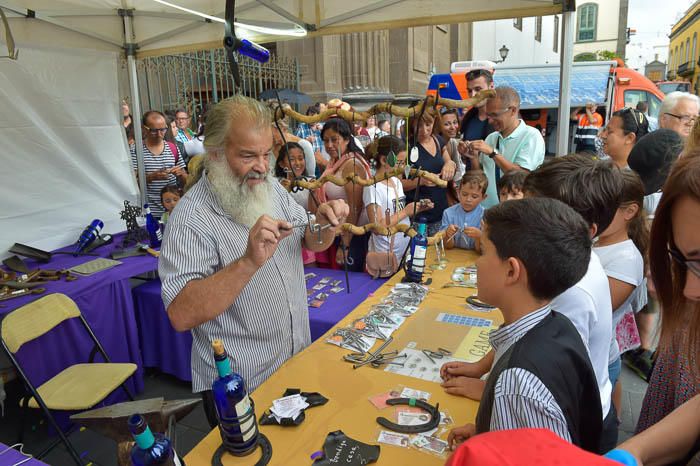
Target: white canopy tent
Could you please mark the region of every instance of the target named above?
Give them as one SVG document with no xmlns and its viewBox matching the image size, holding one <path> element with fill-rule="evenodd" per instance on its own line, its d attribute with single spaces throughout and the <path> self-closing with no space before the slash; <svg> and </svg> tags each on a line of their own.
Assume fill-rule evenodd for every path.
<svg viewBox="0 0 700 466">
<path fill-rule="evenodd" d="M 116 63 L 117 53 L 125 53 L 127 57 L 134 115 L 140 115 L 135 59 L 139 57 L 196 50 L 221 46 L 224 33 L 223 18 L 226 4 L 225 0 L 0 0 L 0 7 L 5 11 L 17 47 L 20 51 L 19 61 L 23 61 L 22 48 L 37 48 L 54 47 L 110 52 Z M 312 36 L 396 28 L 545 15 L 563 14 L 561 58 L 561 103 L 559 121 L 568 121 L 571 67 L 573 60 L 573 45 L 575 0 L 438 0 L 434 1 L 416 0 L 252 0 L 239 0 L 236 4 L 237 35 L 258 42 L 292 39 L 305 35 Z M 568 125 L 559 125 L 557 154 L 565 154 L 568 138 Z M 183 10 L 183 8 L 210 15 L 205 18 Z M 136 140 L 140 140 L 141 128 L 135 124 Z M 120 122 L 116 107 L 114 113 L 115 125 Z M 7 60 L 0 58 L 0 73 Z M 7 245 L 0 237 L 0 252 Z M 94 192 L 98 199 L 101 192 Z"/>
</svg>

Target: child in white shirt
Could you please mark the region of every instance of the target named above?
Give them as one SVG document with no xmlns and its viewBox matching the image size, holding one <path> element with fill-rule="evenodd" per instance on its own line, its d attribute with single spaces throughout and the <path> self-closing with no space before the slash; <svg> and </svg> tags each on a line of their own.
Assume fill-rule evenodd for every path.
<svg viewBox="0 0 700 466">
<path fill-rule="evenodd" d="M 644 281 L 644 261 L 642 252 L 646 250 L 649 238 L 649 233 L 643 208 L 644 198 L 644 187 L 638 175 L 630 170 L 623 170 L 624 187 L 621 203 L 610 226 L 602 232 L 594 249 L 599 258 L 608 278 L 613 310 L 613 337 L 609 357 L 609 374 L 613 389 L 613 402 L 618 413 L 620 412 L 621 396 L 621 385 L 618 380 L 621 368 L 620 353 L 639 347 L 639 336 L 634 319 L 633 303 Z"/>
</svg>

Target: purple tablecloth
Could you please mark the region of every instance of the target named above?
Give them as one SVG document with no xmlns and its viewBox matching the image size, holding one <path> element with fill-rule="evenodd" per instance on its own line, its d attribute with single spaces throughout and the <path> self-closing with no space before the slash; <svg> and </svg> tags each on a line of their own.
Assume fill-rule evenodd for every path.
<svg viewBox="0 0 700 466">
<path fill-rule="evenodd" d="M 144 367 L 155 367 L 184 381 L 191 381 L 191 355 L 192 337 L 190 331 L 182 332 L 175 331 L 171 325 L 163 304 L 161 294 L 161 281 L 157 279 L 143 284 L 133 289 L 133 296 L 139 331 L 139 337 Z"/>
<path fill-rule="evenodd" d="M 39 460 L 32 458 L 24 462 L 23 462 L 27 457 L 21 454 L 18 450 L 12 449 L 8 449 L 8 446 L 0 442 L 0 466 L 9 466 L 22 462 L 22 464 L 22 466 L 47 466 L 47 464 Z"/>
<path fill-rule="evenodd" d="M 121 259 L 122 264 L 86 277 L 79 277 L 76 281 L 68 282 L 63 280 L 46 283 L 47 292 L 42 295 L 29 295 L 2 302 L 0 309 L 0 319 L 9 312 L 50 293 L 62 293 L 74 300 L 105 350 L 112 362 L 131 362 L 138 365 L 137 371 L 126 383 L 133 394 L 143 391 L 143 375 L 138 333 L 129 281 L 130 277 L 152 271 L 157 269 L 157 259 L 151 256 L 138 256 Z M 28 376 L 35 385 L 39 385 L 70 365 L 80 362 L 86 362 L 92 348 L 91 339 L 77 320 L 73 319 L 62 323 L 46 334 L 22 346 L 17 356 Z M 95 259 L 91 256 L 54 255 L 48 263 L 36 263 L 27 259 L 28 269 L 64 269 Z M 115 235 L 114 243 L 98 248 L 93 252 L 107 258 L 112 250 L 116 249 L 124 235 Z M 118 390 L 107 400 L 116 402 L 125 399 L 124 391 Z M 95 361 L 101 361 L 101 357 L 97 356 Z"/>
<path fill-rule="evenodd" d="M 190 332 L 177 332 L 172 328 L 162 302 L 160 280 L 155 280 L 134 288 L 133 294 L 139 331 L 139 335 L 144 367 L 155 367 L 184 381 L 191 381 L 191 350 L 192 338 Z M 317 339 L 351 311 L 371 293 L 383 284 L 385 280 L 372 280 L 370 276 L 364 273 L 350 273 L 349 275 L 351 294 L 347 294 L 345 290 L 336 294 L 331 294 L 320 308 L 309 308 L 311 335 L 313 340 Z M 342 280 L 341 288 L 346 288 L 344 272 L 335 270 L 311 268 L 306 268 L 304 272 L 317 274 L 306 283 L 309 289 L 326 276 L 332 280 Z M 328 292 L 330 285 L 321 292 Z"/>
<path fill-rule="evenodd" d="M 372 293 L 382 285 L 386 280 L 382 279 L 373 280 L 367 273 L 349 272 L 350 294 L 348 294 L 346 289 L 345 273 L 341 270 L 337 270 L 314 268 L 305 268 L 305 274 L 313 273 L 317 275 L 306 282 L 307 290 L 311 289 L 325 277 L 329 277 L 331 282 L 338 280 L 342 282 L 339 286 L 345 290 L 335 294 L 328 292 L 332 285 L 327 285 L 324 289 L 314 292 L 309 298 L 309 302 L 320 293 L 325 293 L 329 295 L 323 304 L 317 308 L 309 306 L 309 317 L 312 340 L 316 340 L 324 334 L 362 302 Z"/>
</svg>

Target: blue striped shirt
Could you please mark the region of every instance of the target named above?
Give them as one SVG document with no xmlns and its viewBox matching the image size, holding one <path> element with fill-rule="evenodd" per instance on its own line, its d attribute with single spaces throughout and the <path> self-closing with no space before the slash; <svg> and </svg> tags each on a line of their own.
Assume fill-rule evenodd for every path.
<svg viewBox="0 0 700 466">
<path fill-rule="evenodd" d="M 524 428 L 547 428 L 565 440 L 571 442 L 567 421 L 562 410 L 549 390 L 536 375 L 522 368 L 511 368 L 503 371 L 496 382 L 494 389 L 494 402 L 490 426 L 490 431 Z M 489 339 L 495 352 L 494 365 L 508 349 L 552 312 L 548 304 L 544 307 L 526 315 L 514 322 L 491 332 Z"/>
</svg>

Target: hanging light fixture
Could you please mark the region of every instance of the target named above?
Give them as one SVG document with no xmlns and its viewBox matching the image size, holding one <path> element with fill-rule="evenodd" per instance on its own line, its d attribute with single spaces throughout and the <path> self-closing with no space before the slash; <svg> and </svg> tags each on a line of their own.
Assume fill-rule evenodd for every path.
<svg viewBox="0 0 700 466">
<path fill-rule="evenodd" d="M 295 23 L 292 28 L 277 28 L 265 26 L 235 22 L 235 27 L 246 29 L 250 31 L 268 35 L 277 35 L 299 37 L 303 37 L 307 35 L 307 30 L 303 27 Z M 152 0 L 163 5 L 194 15 L 198 16 L 211 21 L 224 24 L 225 20 L 221 18 L 178 5 L 169 2 L 164 0 Z"/>
</svg>

